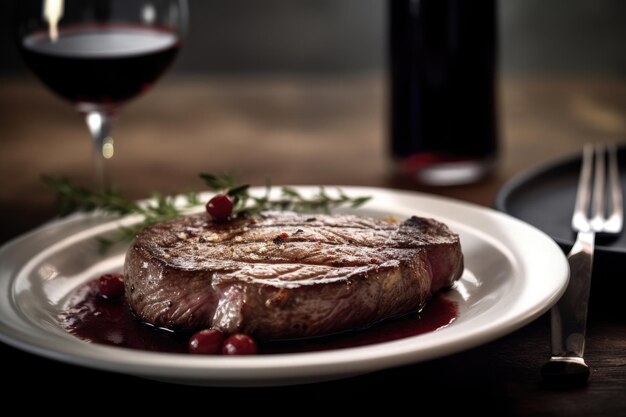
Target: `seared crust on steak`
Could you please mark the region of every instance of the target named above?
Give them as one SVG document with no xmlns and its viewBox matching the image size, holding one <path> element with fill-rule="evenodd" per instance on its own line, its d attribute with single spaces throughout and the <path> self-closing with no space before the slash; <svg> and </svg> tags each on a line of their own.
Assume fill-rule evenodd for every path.
<svg viewBox="0 0 626 417">
<path fill-rule="evenodd" d="M 363 327 L 386 318 L 420 309 L 433 293 L 452 284 L 463 272 L 463 259 L 458 236 L 441 223 L 431 219 L 413 217 L 401 223 L 352 215 L 307 215 L 281 212 L 269 213 L 224 223 L 213 222 L 204 214 L 190 216 L 146 228 L 137 237 L 127 253 L 125 264 L 126 297 L 135 314 L 142 320 L 160 327 L 188 330 L 215 327 L 229 333 L 243 332 L 260 339 L 285 339 L 316 336 Z"/>
</svg>

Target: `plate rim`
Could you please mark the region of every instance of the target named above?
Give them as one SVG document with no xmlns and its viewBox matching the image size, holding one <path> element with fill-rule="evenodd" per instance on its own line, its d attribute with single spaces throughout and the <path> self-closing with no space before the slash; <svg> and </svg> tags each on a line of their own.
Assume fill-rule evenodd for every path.
<svg viewBox="0 0 626 417">
<path fill-rule="evenodd" d="M 329 379 L 369 372 L 421 361 L 433 359 L 469 349 L 501 337 L 529 323 L 549 309 L 565 290 L 569 273 L 566 260 L 560 249 L 549 236 L 535 227 L 511 216 L 479 205 L 441 196 L 418 192 L 375 187 L 325 186 L 329 189 L 336 187 L 350 193 L 369 193 L 374 196 L 382 194 L 432 202 L 463 210 L 469 209 L 483 216 L 494 216 L 529 230 L 542 238 L 546 244 L 552 243 L 561 255 L 560 268 L 564 275 L 557 291 L 548 295 L 541 305 L 537 305 L 506 326 L 502 323 L 489 331 L 474 332 L 463 340 L 463 348 L 458 348 L 450 342 L 424 358 L 418 358 L 421 351 L 405 346 L 411 338 L 360 347 L 320 352 L 272 355 L 272 369 L 283 370 L 283 376 L 275 381 L 280 385 L 292 379 L 303 379 L 296 370 L 315 368 L 319 380 Z M 225 370 L 244 369 L 248 371 L 246 378 L 251 385 L 266 385 L 267 375 L 258 375 L 268 369 L 267 356 L 238 358 L 236 362 L 229 358 L 198 358 L 181 355 L 147 352 L 87 343 L 68 335 L 73 340 L 78 352 L 51 350 L 41 346 L 34 346 L 27 341 L 6 335 L 7 325 L 0 316 L 0 341 L 30 352 L 67 363 L 105 370 L 170 380 L 181 378 L 189 383 L 201 383 L 207 376 L 198 374 L 198 370 L 207 370 L 202 365 L 208 362 L 212 365 L 211 369 Z M 54 220 L 11 240 L 0 247 L 0 259 L 10 249 L 27 239 L 32 238 L 43 231 L 75 221 L 98 215 L 84 212 L 59 220 Z M 126 360 L 93 361 L 92 355 L 85 354 L 85 350 L 102 353 L 105 358 L 112 352 L 120 353 L 122 349 L 125 354 Z M 155 361 L 164 355 L 169 361 L 178 356 L 170 365 L 156 367 L 151 363 L 133 362 L 139 356 L 153 357 Z M 301 357 L 326 358 L 323 362 L 300 363 L 295 368 L 291 362 L 295 355 Z M 221 376 L 222 384 L 213 382 L 209 385 L 233 385 L 244 386 L 248 384 Z M 372 347 L 389 349 L 391 345 L 394 355 L 382 354 L 372 357 Z M 354 355 L 350 361 L 336 361 L 336 356 L 343 357 L 346 352 Z M 293 186 L 304 191 L 317 190 L 319 186 Z M 338 362 L 342 365 L 341 376 L 333 376 Z M 182 377 L 176 372 L 182 369 L 189 373 Z M 364 362 L 369 362 L 366 371 L 360 365 Z M 102 223 L 117 222 L 114 218 Z M 454 223 L 463 223 L 456 219 Z M 0 275 L 0 280 L 6 279 Z"/>
</svg>

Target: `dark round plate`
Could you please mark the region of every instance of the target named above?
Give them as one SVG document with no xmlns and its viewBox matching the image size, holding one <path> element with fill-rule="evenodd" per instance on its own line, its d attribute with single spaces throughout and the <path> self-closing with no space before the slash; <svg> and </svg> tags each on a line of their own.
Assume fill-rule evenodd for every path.
<svg viewBox="0 0 626 417">
<path fill-rule="evenodd" d="M 565 252 L 569 251 L 575 239 L 575 234 L 571 228 L 571 221 L 575 200 L 581 163 L 581 154 L 576 154 L 532 168 L 518 175 L 505 184 L 498 194 L 494 206 L 498 209 L 532 225 L 543 231 L 554 239 Z M 620 302 L 626 282 L 621 277 L 626 274 L 626 233 L 617 237 L 609 238 L 597 237 L 594 264 L 592 297 L 602 297 L 603 302 L 611 300 Z M 624 195 L 626 196 L 626 145 L 621 145 L 618 150 L 621 183 Z"/>
</svg>

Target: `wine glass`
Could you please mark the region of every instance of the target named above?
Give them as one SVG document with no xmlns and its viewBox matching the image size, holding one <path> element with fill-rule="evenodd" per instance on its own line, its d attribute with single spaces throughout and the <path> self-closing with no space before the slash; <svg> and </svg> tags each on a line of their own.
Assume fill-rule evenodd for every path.
<svg viewBox="0 0 626 417">
<path fill-rule="evenodd" d="M 84 115 L 93 142 L 96 170 L 96 181 L 102 188 L 109 184 L 104 162 L 113 156 L 113 142 L 111 130 L 120 106 L 130 99 L 147 90 L 171 64 L 181 47 L 187 24 L 187 0 L 20 0 L 18 9 L 17 30 L 18 47 L 26 63 L 39 78 L 53 91 L 73 104 L 78 111 Z"/>
</svg>

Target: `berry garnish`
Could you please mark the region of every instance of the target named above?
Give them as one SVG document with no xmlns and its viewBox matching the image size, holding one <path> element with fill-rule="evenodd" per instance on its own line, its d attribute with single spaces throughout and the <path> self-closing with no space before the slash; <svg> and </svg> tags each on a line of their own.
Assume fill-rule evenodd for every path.
<svg viewBox="0 0 626 417">
<path fill-rule="evenodd" d="M 209 200 L 209 201 L 206 205 L 206 209 L 209 215 L 215 220 L 219 221 L 223 221 L 227 220 L 232 213 L 233 207 L 233 203 L 231 199 L 228 195 L 224 194 L 218 194 Z"/>
<path fill-rule="evenodd" d="M 100 296 L 106 299 L 119 298 L 124 294 L 124 290 L 123 275 L 118 273 L 112 273 L 103 275 L 98 279 L 97 285 L 99 292 Z"/>
<path fill-rule="evenodd" d="M 188 349 L 190 354 L 218 354 L 221 352 L 225 337 L 224 333 L 216 329 L 206 329 L 195 332 L 189 340 Z"/>
<path fill-rule="evenodd" d="M 225 355 L 252 355 L 257 353 L 257 346 L 255 341 L 250 336 L 241 333 L 237 333 L 230 336 L 226 339 L 223 345 L 222 352 Z"/>
</svg>

